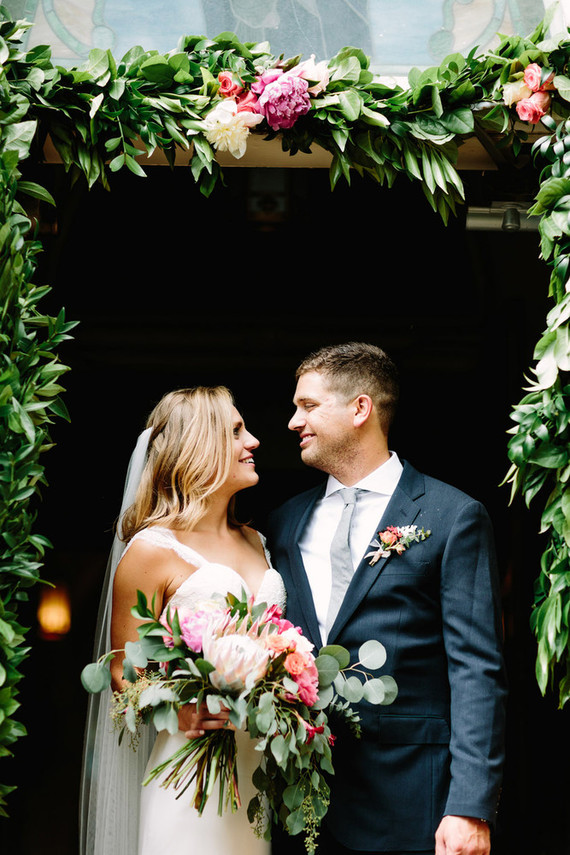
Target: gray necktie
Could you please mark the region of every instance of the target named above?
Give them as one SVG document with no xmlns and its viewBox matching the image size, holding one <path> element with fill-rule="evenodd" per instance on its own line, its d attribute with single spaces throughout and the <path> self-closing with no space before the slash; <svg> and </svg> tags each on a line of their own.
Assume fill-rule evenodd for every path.
<svg viewBox="0 0 570 855">
<path fill-rule="evenodd" d="M 326 628 L 328 633 L 336 618 L 354 571 L 350 547 L 350 526 L 355 506 L 358 488 L 342 488 L 339 493 L 345 503 L 339 523 L 332 540 L 330 553 L 332 574 L 332 583 L 331 596 L 327 615 Z"/>
</svg>

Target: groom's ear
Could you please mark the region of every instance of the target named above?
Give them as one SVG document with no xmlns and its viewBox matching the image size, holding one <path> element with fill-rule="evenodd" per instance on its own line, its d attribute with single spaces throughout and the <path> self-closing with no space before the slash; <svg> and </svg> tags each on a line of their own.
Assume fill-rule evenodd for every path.
<svg viewBox="0 0 570 855">
<path fill-rule="evenodd" d="M 366 423 L 366 422 L 370 417 L 374 409 L 372 400 L 369 395 L 362 394 L 353 400 L 354 420 L 354 426 L 359 427 Z"/>
</svg>

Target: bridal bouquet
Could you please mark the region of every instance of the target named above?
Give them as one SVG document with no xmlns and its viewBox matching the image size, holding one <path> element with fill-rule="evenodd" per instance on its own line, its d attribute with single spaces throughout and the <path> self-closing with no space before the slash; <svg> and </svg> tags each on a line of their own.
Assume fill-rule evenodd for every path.
<svg viewBox="0 0 570 855">
<path fill-rule="evenodd" d="M 267 807 L 275 821 L 282 822 L 290 834 L 305 833 L 307 852 L 315 851 L 318 828 L 328 808 L 329 790 L 325 775 L 334 773 L 331 750 L 334 743 L 326 712 L 331 709 L 343 717 L 358 736 L 359 720 L 349 704 L 365 699 L 374 704 L 390 704 L 398 693 L 393 677 L 371 677 L 368 671 L 382 667 L 386 657 L 382 644 L 370 640 L 360 647 L 359 662 L 350 667 L 348 651 L 337 645 L 326 646 L 315 657 L 312 644 L 285 618 L 277 606 L 256 605 L 246 595 L 207 600 L 194 609 L 167 609 L 158 620 L 140 591 L 133 614 L 143 622 L 139 629 L 139 641 L 125 644 L 123 672 L 127 688 L 115 693 L 112 714 L 121 739 L 128 733 L 135 744 L 139 727 L 151 723 L 159 730 L 175 733 L 179 730 L 178 711 L 186 703 L 206 704 L 211 713 L 229 710 L 229 720 L 237 729 L 245 728 L 256 742 L 261 761 L 252 778 L 257 793 L 248 806 L 248 816 L 257 833 L 269 837 L 271 824 L 266 822 Z M 152 770 L 144 784 L 162 775 L 161 786 L 176 788 L 178 798 L 194 783 L 191 803 L 201 814 L 218 781 L 218 811 L 240 807 L 235 739 L 231 728 L 221 728 L 189 740 L 163 764 Z M 112 651 L 82 670 L 82 682 L 87 691 L 98 692 L 110 685 L 109 663 L 117 651 Z"/>
</svg>

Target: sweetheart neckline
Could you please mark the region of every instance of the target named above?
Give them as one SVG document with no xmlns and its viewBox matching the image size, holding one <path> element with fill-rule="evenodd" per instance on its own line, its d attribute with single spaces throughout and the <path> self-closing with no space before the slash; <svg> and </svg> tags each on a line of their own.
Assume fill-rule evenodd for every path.
<svg viewBox="0 0 570 855">
<path fill-rule="evenodd" d="M 253 596 L 255 601 L 258 597 L 268 572 L 279 573 L 275 568 L 267 566 L 256 594 L 254 594 L 250 587 L 246 582 L 238 571 L 228 565 L 217 562 L 207 562 L 198 567 L 181 583 L 173 594 L 169 601 L 182 589 L 184 585 L 192 579 L 199 571 L 205 567 L 217 566 L 229 571 L 240 580 L 248 596 Z"/>
</svg>

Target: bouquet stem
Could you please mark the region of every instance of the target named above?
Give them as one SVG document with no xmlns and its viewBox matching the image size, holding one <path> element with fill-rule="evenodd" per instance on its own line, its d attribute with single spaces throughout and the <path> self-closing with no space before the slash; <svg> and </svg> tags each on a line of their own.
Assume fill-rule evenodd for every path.
<svg viewBox="0 0 570 855">
<path fill-rule="evenodd" d="M 171 786 L 177 791 L 176 799 L 180 798 L 195 780 L 195 786 L 191 804 L 201 816 L 217 780 L 219 784 L 218 814 L 222 816 L 225 805 L 235 812 L 241 805 L 238 786 L 237 755 L 234 733 L 230 730 L 220 729 L 188 741 L 165 761 L 153 769 L 143 782 L 145 786 L 168 771 L 159 786 L 167 788 Z"/>
</svg>

